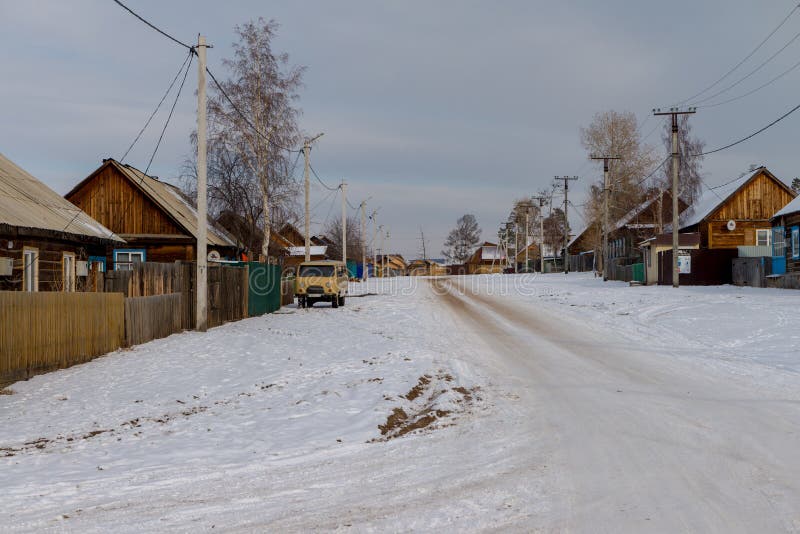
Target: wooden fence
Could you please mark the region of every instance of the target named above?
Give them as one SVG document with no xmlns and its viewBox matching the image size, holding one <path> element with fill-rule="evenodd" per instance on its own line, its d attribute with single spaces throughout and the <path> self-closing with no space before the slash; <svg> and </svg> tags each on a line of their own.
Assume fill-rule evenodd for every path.
<svg viewBox="0 0 800 534">
<path fill-rule="evenodd" d="M 281 306 L 289 305 L 294 303 L 294 289 L 295 283 L 294 279 L 283 279 L 281 282 Z"/>
<path fill-rule="evenodd" d="M 139 297 L 132 297 L 124 299 L 125 315 L 125 340 L 127 346 L 138 345 L 156 339 L 163 338 L 183 330 L 183 296 L 180 292 L 162 295 Z"/>
<path fill-rule="evenodd" d="M 124 343 L 124 309 L 122 294 L 46 292 L 37 293 L 17 292 L 0 292 L 0 384 L 25 379 L 37 374 L 89 361 L 96 357 L 118 349 Z"/>
<path fill-rule="evenodd" d="M 208 273 L 208 320 L 207 324 L 209 328 L 221 325 L 226 322 L 239 320 L 248 317 L 248 299 L 249 295 L 248 278 L 248 269 L 246 265 L 239 267 L 217 266 L 209 266 Z M 194 294 L 192 290 L 192 310 L 194 310 Z"/>
</svg>

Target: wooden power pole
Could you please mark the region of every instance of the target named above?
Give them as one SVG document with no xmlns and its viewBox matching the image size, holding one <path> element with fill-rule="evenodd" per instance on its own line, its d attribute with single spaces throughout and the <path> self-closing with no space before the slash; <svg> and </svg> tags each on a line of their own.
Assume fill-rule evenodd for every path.
<svg viewBox="0 0 800 534">
<path fill-rule="evenodd" d="M 305 140 L 303 149 L 305 164 L 304 180 L 305 184 L 305 241 L 305 260 L 306 262 L 310 261 L 310 183 L 310 178 L 309 174 L 310 166 L 310 156 L 311 144 L 325 134 L 321 133 L 313 138 Z"/>
<path fill-rule="evenodd" d="M 569 234 L 568 205 L 568 193 L 569 187 L 568 185 L 569 181 L 575 181 L 579 179 L 576 175 L 571 177 L 567 176 L 556 176 L 555 178 L 558 182 L 563 180 L 564 198 L 564 242 L 563 265 L 564 274 L 568 274 L 569 270 L 569 258 L 568 254 Z"/>
<path fill-rule="evenodd" d="M 696 113 L 696 108 L 692 107 L 681 110 L 680 108 L 674 107 L 668 110 L 654 109 L 653 112 L 655 116 L 671 115 L 672 124 L 671 128 L 672 136 L 672 212 L 672 272 L 673 288 L 679 288 L 679 266 L 678 262 L 679 240 L 679 171 L 680 159 L 678 137 L 678 115 L 686 115 Z"/>
<path fill-rule="evenodd" d="M 206 90 L 206 57 L 207 47 L 205 37 L 201 35 L 198 39 L 196 51 L 198 56 L 198 98 L 197 121 L 197 216 L 198 222 L 196 255 L 196 282 L 195 286 L 196 306 L 196 329 L 204 333 L 207 328 L 207 188 L 207 113 Z"/>
<path fill-rule="evenodd" d="M 341 184 L 342 202 L 342 224 L 341 222 L 342 230 L 342 260 L 345 265 L 345 269 L 347 270 L 347 217 L 346 182 L 343 179 Z M 349 278 L 349 271 L 348 276 Z"/>
<path fill-rule="evenodd" d="M 590 155 L 591 160 L 603 160 L 604 164 L 604 181 L 603 196 L 602 251 L 601 253 L 603 278 L 604 282 L 608 280 L 608 244 L 609 222 L 609 198 L 611 185 L 610 174 L 609 161 L 622 159 L 620 156 L 604 155 Z"/>
</svg>

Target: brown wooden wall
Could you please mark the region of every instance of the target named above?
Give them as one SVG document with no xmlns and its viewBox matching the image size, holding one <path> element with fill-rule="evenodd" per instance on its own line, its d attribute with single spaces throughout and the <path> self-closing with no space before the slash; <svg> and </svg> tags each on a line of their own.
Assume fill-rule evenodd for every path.
<svg viewBox="0 0 800 534">
<path fill-rule="evenodd" d="M 21 291 L 23 287 L 23 251 L 25 247 L 30 247 L 38 250 L 38 269 L 39 291 L 61 291 L 63 287 L 63 252 L 75 253 L 75 261 L 86 261 L 89 255 L 105 256 L 105 247 L 96 245 L 84 245 L 62 241 L 40 238 L 18 238 L 11 236 L 0 236 L 4 243 L 13 243 L 10 249 L 6 246 L 0 249 L 0 257 L 11 257 L 14 261 L 13 276 L 0 276 L 0 291 Z M 77 291 L 91 290 L 86 277 L 75 277 Z"/>
<path fill-rule="evenodd" d="M 728 199 L 722 206 L 703 221 L 699 226 L 702 246 L 709 248 L 735 248 L 739 246 L 752 246 L 756 244 L 756 229 L 771 229 L 770 218 L 794 198 L 792 194 L 765 174 L 761 173 Z M 736 221 L 736 229 L 732 231 L 727 230 L 727 223 L 730 219 Z"/>
<path fill-rule="evenodd" d="M 112 165 L 108 165 L 97 172 L 94 176 L 75 192 L 67 196 L 68 200 L 79 207 L 96 220 L 117 234 L 159 234 L 186 235 L 156 204 L 135 187 Z"/>
</svg>

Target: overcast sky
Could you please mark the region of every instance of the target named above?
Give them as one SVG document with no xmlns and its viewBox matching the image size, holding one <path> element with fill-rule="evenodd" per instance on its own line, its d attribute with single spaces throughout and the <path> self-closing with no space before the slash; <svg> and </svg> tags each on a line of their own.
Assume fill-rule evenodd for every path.
<svg viewBox="0 0 800 534">
<path fill-rule="evenodd" d="M 234 25 L 259 17 L 272 18 L 282 24 L 276 47 L 289 53 L 294 63 L 308 66 L 301 102 L 303 131 L 326 133 L 313 152 L 313 166 L 328 183 L 347 179 L 353 205 L 370 196 L 369 207 L 380 207 L 379 221 L 390 229 L 389 249 L 413 258 L 418 254 L 420 226 L 428 239 L 428 256 L 438 256 L 445 236 L 460 215 L 473 212 L 490 241 L 516 199 L 550 186 L 554 175 L 577 174 L 582 178 L 571 186 L 571 200 L 580 205 L 586 185 L 601 175 L 599 166 L 586 163 L 578 134 L 595 113 L 611 109 L 636 112 L 648 134 L 661 118 L 648 117 L 652 108 L 667 106 L 699 92 L 747 55 L 792 9 L 794 1 L 706 1 L 450 1 L 231 1 L 227 2 L 128 0 L 128 6 L 178 38 L 192 43 L 201 32 L 214 47 L 208 54 L 210 69 L 224 76 L 221 59 L 230 55 Z M 0 151 L 62 194 L 95 169 L 106 156 L 120 157 L 150 114 L 185 57 L 184 50 L 143 25 L 110 0 L 28 1 L 0 0 L 0 101 L 2 105 Z M 712 149 L 749 134 L 799 103 L 800 67 L 767 88 L 731 104 L 700 110 L 692 119 L 695 131 Z M 706 158 L 703 169 L 709 186 L 725 183 L 753 164 L 763 164 L 788 183 L 797 174 L 799 112 L 747 143 Z M 151 172 L 165 180 L 175 179 L 189 150 L 189 135 L 195 124 L 196 68 L 192 72 Z M 716 100 L 744 94 L 800 61 L 800 38 L 757 73 Z M 800 32 L 800 9 L 781 30 L 719 88 L 740 79 Z M 144 169 L 164 120 L 159 116 L 127 161 Z M 326 191 L 312 189 L 313 219 L 318 225 L 341 211 L 324 200 Z M 578 215 L 570 217 L 574 228 L 583 224 Z M 659 146 L 659 131 L 647 140 Z"/>
</svg>

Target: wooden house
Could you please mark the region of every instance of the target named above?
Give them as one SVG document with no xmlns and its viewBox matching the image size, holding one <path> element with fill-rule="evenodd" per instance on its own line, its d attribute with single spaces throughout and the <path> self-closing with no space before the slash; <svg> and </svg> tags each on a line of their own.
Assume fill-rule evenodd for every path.
<svg viewBox="0 0 800 534">
<path fill-rule="evenodd" d="M 408 268 L 408 276 L 440 276 L 448 274 L 447 268 L 441 263 L 428 259 L 416 259 L 409 263 Z"/>
<path fill-rule="evenodd" d="M 518 272 L 533 272 L 540 268 L 540 256 L 541 248 L 539 243 L 535 242 L 530 242 L 527 247 L 523 247 L 516 256 L 515 260 L 517 265 Z M 526 258 L 527 257 L 528 264 L 526 268 Z"/>
<path fill-rule="evenodd" d="M 628 266 L 643 262 L 642 249 L 638 245 L 643 241 L 662 233 L 665 223 L 672 220 L 672 196 L 670 191 L 661 191 L 650 196 L 610 226 L 608 237 L 608 251 L 607 256 L 609 263 L 608 275 L 610 279 L 624 280 L 623 274 Z M 688 205 L 684 200 L 678 198 L 680 212 L 686 209 Z"/>
<path fill-rule="evenodd" d="M 776 275 L 789 274 L 794 277 L 800 276 L 800 197 L 797 197 L 773 215 L 772 222 L 773 251 L 772 256 L 772 273 Z"/>
<path fill-rule="evenodd" d="M 196 260 L 196 251 L 198 219 L 197 212 L 177 187 L 147 175 L 131 166 L 112 159 L 105 159 L 101 166 L 67 193 L 66 198 L 124 239 L 127 244 L 108 246 L 105 256 L 110 269 L 129 269 L 132 263 L 145 261 L 170 262 L 178 260 L 191 261 Z M 207 248 L 210 258 L 238 259 L 238 247 L 234 239 L 216 225 L 209 221 L 207 228 Z"/>
<path fill-rule="evenodd" d="M 767 246 L 771 245 L 772 226 L 770 219 L 796 196 L 795 192 L 763 166 L 754 169 L 737 179 L 718 187 L 705 191 L 701 197 L 681 214 L 680 223 L 680 232 L 698 232 L 701 237 L 701 249 L 735 249 L 741 246 Z"/>
<path fill-rule="evenodd" d="M 466 266 L 467 274 L 502 273 L 506 263 L 506 255 L 497 244 L 485 241 L 482 245 L 478 246 L 469 259 L 465 262 Z"/>
<path fill-rule="evenodd" d="M 381 277 L 404 276 L 407 274 L 408 265 L 401 254 L 388 254 L 384 255 L 377 255 L 377 267 L 375 271 L 375 275 Z"/>
<path fill-rule="evenodd" d="M 107 247 L 125 247 L 124 241 L 107 228 L 5 157 L 0 153 L 0 290 L 29 291 L 71 291 L 91 289 L 88 283 L 90 272 L 102 270 L 104 256 Z"/>
</svg>

